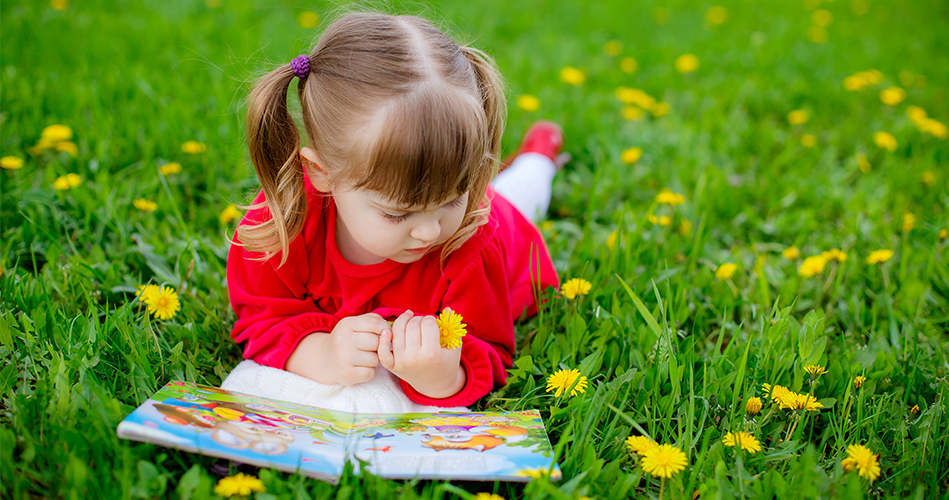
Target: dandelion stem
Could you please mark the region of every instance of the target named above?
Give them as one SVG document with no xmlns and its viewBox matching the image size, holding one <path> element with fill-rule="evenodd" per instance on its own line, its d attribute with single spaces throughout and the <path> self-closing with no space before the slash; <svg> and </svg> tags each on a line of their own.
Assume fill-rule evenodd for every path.
<svg viewBox="0 0 949 500">
<path fill-rule="evenodd" d="M 659 500 L 662 500 L 663 498 L 665 481 L 665 477 L 662 477 L 661 479 L 661 483 L 659 496 Z"/>
</svg>

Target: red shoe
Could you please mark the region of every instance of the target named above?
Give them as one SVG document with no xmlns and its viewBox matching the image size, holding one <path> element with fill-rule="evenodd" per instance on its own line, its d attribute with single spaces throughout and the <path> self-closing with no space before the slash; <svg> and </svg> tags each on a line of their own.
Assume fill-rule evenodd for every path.
<svg viewBox="0 0 949 500">
<path fill-rule="evenodd" d="M 501 170 L 507 168 L 514 160 L 519 155 L 525 153 L 535 153 L 542 154 L 556 163 L 563 144 L 563 132 L 561 127 L 554 123 L 546 121 L 539 121 L 530 126 L 525 134 L 521 144 L 517 152 L 502 161 Z"/>
</svg>

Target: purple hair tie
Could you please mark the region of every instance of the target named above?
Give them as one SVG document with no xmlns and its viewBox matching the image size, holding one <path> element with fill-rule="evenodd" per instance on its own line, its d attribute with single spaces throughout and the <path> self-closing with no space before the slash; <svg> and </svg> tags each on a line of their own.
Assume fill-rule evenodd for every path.
<svg viewBox="0 0 949 500">
<path fill-rule="evenodd" d="M 309 59 L 306 54 L 302 54 L 291 60 L 290 64 L 294 75 L 301 79 L 305 78 L 309 73 Z"/>
</svg>

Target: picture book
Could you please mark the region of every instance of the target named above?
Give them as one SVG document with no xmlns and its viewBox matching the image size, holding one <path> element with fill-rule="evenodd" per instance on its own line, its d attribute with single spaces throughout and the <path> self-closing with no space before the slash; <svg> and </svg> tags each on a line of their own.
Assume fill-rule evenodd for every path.
<svg viewBox="0 0 949 500">
<path fill-rule="evenodd" d="M 464 413 L 347 413 L 254 396 L 185 382 L 171 381 L 120 423 L 117 429 L 118 437 L 305 475 L 335 483 L 347 463 L 351 463 L 357 474 L 363 471 L 389 479 L 435 479 L 527 481 L 541 474 L 557 480 L 561 475 L 538 410 Z"/>
</svg>

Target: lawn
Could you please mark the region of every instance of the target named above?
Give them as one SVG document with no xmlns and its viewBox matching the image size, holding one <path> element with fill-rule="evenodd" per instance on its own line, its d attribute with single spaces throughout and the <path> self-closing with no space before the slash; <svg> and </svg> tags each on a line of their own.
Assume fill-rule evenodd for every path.
<svg viewBox="0 0 949 500">
<path fill-rule="evenodd" d="M 396 481 L 346 474 L 336 487 L 297 475 L 249 469 L 267 488 L 255 498 L 473 498 L 478 492 L 510 498 L 937 498 L 949 494 L 949 132 L 949 4 L 938 0 L 863 0 L 575 2 L 444 1 L 428 5 L 391 3 L 389 11 L 422 14 L 494 57 L 508 84 L 509 118 L 503 145 L 512 152 L 529 123 L 542 118 L 563 123 L 572 160 L 555 181 L 553 207 L 541 225 L 563 281 L 577 277 L 591 284 L 587 294 L 549 294 L 540 315 L 517 326 L 518 348 L 507 386 L 481 401 L 477 408 L 541 409 L 563 472 L 560 482 L 541 477 L 527 484 Z M 148 0 L 135 2 L 4 1 L 0 9 L 0 235 L 0 498 L 215 498 L 215 459 L 116 438 L 117 423 L 170 379 L 218 385 L 242 355 L 228 335 L 235 318 L 227 300 L 225 265 L 234 212 L 259 189 L 243 137 L 243 103 L 253 78 L 305 51 L 336 9 L 330 3 Z M 157 319 L 135 299 L 138 287 L 148 283 L 173 287 L 182 307 L 171 319 Z M 665 480 L 648 464 L 651 442 L 674 445 L 688 463 Z M 579 371 L 589 384 L 575 395 L 545 392 L 547 378 L 562 369 Z"/>
</svg>

